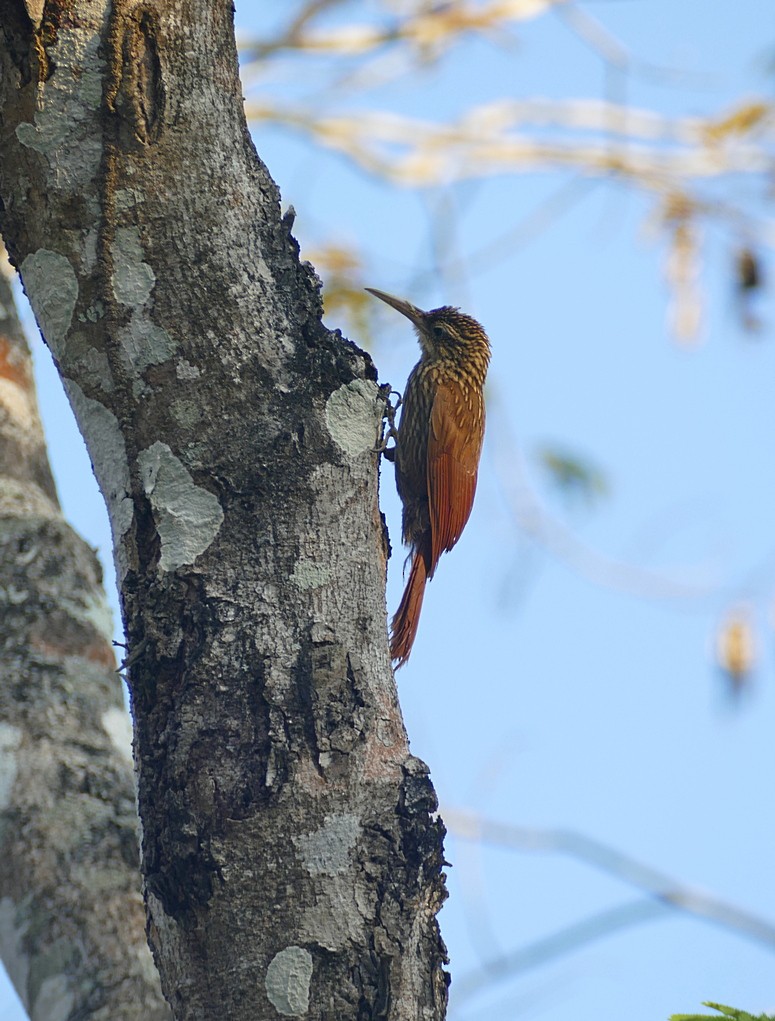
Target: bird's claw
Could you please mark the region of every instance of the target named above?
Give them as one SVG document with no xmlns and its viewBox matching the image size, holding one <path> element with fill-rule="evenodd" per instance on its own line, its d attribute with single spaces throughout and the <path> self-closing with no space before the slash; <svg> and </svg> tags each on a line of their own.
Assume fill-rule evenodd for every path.
<svg viewBox="0 0 775 1021">
<path fill-rule="evenodd" d="M 398 439 L 398 434 L 395 424 L 395 415 L 402 403 L 402 395 L 397 391 L 392 389 L 390 384 L 384 384 L 380 389 L 380 395 L 385 405 L 379 442 L 374 449 L 375 453 L 384 455 L 387 460 L 395 461 L 395 446 L 388 448 L 387 444 L 392 439 L 395 443 Z M 391 398 L 395 394 L 397 398 L 395 404 L 391 403 Z M 383 427 L 387 421 L 387 430 Z"/>
</svg>

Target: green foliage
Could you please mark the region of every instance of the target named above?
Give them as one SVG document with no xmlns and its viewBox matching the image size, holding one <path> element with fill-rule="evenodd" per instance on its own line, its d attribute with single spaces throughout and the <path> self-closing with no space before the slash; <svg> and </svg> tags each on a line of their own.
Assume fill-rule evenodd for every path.
<svg viewBox="0 0 775 1021">
<path fill-rule="evenodd" d="M 596 499 L 606 495 L 608 488 L 606 479 L 602 472 L 591 464 L 572 453 L 553 447 L 545 446 L 536 452 L 540 464 L 560 494 L 567 499 L 578 498 L 590 503 Z"/>
<path fill-rule="evenodd" d="M 708 1001 L 704 1001 L 703 1005 L 707 1006 L 736 1021 L 773 1021 L 775 1016 L 766 1014 L 756 1015 L 752 1015 L 742 1010 Z M 684 1014 L 675 1014 L 670 1017 L 669 1021 L 721 1021 L 716 1015 Z"/>
</svg>

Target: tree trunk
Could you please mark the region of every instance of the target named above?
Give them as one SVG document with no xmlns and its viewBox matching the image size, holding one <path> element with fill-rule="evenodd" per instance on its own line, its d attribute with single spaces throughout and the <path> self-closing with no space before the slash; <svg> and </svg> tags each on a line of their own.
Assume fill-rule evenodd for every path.
<svg viewBox="0 0 775 1021">
<path fill-rule="evenodd" d="M 139 875 L 138 832 L 132 771 L 130 730 L 111 644 L 112 621 L 101 586 L 101 571 L 94 552 L 63 522 L 47 461 L 34 393 L 31 365 L 7 278 L 0 272 L 0 705 L 0 953 L 22 1002 L 35 1019 L 80 1017 L 113 1021 L 160 1021 L 169 1017 L 145 938 Z"/>
<path fill-rule="evenodd" d="M 427 770 L 408 750 L 387 652 L 384 593 L 387 541 L 377 502 L 377 441 L 383 405 L 369 357 L 322 325 L 318 283 L 280 216 L 278 191 L 256 155 L 244 121 L 230 3 L 201 0 L 182 4 L 92 0 L 0 0 L 0 95 L 4 116 L 0 141 L 0 224 L 43 333 L 58 364 L 108 506 L 128 644 L 148 929 L 164 992 L 177 1018 L 442 1019 L 446 1002 L 445 956 L 435 917 L 444 895 L 440 822 Z"/>
</svg>

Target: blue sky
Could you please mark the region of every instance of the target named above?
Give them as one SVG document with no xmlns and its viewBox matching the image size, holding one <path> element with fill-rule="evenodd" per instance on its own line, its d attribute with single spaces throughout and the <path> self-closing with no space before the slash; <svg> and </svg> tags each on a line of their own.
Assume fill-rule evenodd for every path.
<svg viewBox="0 0 775 1021">
<path fill-rule="evenodd" d="M 257 149 L 297 213 L 296 231 L 305 252 L 333 240 L 365 251 L 367 284 L 404 295 L 420 305 L 461 304 L 485 324 L 493 344 L 488 430 L 476 506 L 464 539 L 442 563 L 427 595 L 418 640 L 398 683 L 413 752 L 429 763 L 442 805 L 520 826 L 574 830 L 775 924 L 775 826 L 770 789 L 775 774 L 773 637 L 775 542 L 775 485 L 772 450 L 775 433 L 775 309 L 768 299 L 760 310 L 767 327 L 755 337 L 742 332 L 731 293 L 727 235 L 709 225 L 701 281 L 706 303 L 702 345 L 681 347 L 666 329 L 665 245 L 643 229 L 654 203 L 622 182 L 579 183 L 565 210 L 491 262 L 469 258 L 484 245 L 531 217 L 569 178 L 549 172 L 487 178 L 446 192 L 457 253 L 472 262 L 462 278 L 433 274 L 426 210 L 439 196 L 387 188 L 353 168 L 343 156 L 311 148 L 304 137 L 263 123 L 255 132 Z M 509 1018 L 657 1021 L 710 1000 L 775 1013 L 774 950 L 686 914 L 669 911 L 456 1001 L 454 992 L 488 963 L 597 914 L 639 899 L 636 889 L 571 857 L 478 845 L 453 834 L 448 839 L 450 899 L 440 917 L 454 972 L 450 1018 L 494 1021 Z M 600 0 L 584 7 L 620 38 L 638 60 L 691 72 L 677 87 L 635 71 L 616 85 L 630 103 L 674 116 L 718 113 L 743 97 L 772 96 L 775 23 L 768 0 L 742 0 L 734 5 L 654 0 Z M 465 44 L 442 63 L 363 96 L 337 96 L 337 110 L 377 107 L 440 120 L 493 97 L 602 97 L 606 81 L 601 62 L 554 14 L 516 25 L 516 45 L 498 49 L 481 40 Z M 44 347 L 37 342 L 35 356 L 52 459 L 66 515 L 110 566 L 107 523 L 87 459 Z M 739 602 L 748 606 L 757 631 L 758 661 L 748 696 L 732 704 L 711 659 L 713 636 L 724 613 Z M 608 493 L 590 504 L 560 500 L 535 455 L 544 444 L 565 448 L 604 473 Z M 372 352 L 382 377 L 400 389 L 418 354 L 411 329 L 398 315 L 377 309 Z M 515 525 L 514 489 L 526 481 L 543 509 L 573 538 L 569 555 L 536 541 Z M 394 609 L 401 595 L 400 512 L 389 465 L 383 467 L 382 498 L 395 546 L 387 603 Z M 284 78 L 267 79 L 256 94 L 304 102 L 314 93 L 314 76 L 300 78 L 293 62 Z M 237 26 L 258 31 L 267 21 L 258 4 L 242 3 L 237 9 Z M 727 180 L 705 191 L 737 199 L 756 185 Z M 376 17 L 373 4 L 352 5 L 330 22 Z M 24 1015 L 0 989 L 0 1016 L 15 1021 Z M 692 596 L 671 593 L 675 581 L 694 589 Z M 610 561 L 628 564 L 623 580 Z"/>
</svg>

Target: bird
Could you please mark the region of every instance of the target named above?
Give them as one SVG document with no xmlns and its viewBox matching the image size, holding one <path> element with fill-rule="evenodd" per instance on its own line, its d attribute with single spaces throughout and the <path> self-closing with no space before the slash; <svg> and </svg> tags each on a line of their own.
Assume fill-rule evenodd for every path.
<svg viewBox="0 0 775 1021">
<path fill-rule="evenodd" d="M 407 663 L 415 640 L 426 584 L 434 576 L 441 554 L 452 549 L 458 541 L 472 511 L 485 426 L 484 386 L 491 354 L 489 338 L 478 321 L 451 305 L 424 311 L 405 300 L 371 287 L 365 290 L 406 316 L 415 327 L 422 354 L 409 376 L 402 399 L 400 424 L 394 432 L 395 447 L 390 449 L 395 465 L 397 489 L 402 502 L 402 540 L 410 549 L 411 567 L 403 596 L 391 623 L 390 654 L 397 669 Z"/>
</svg>

